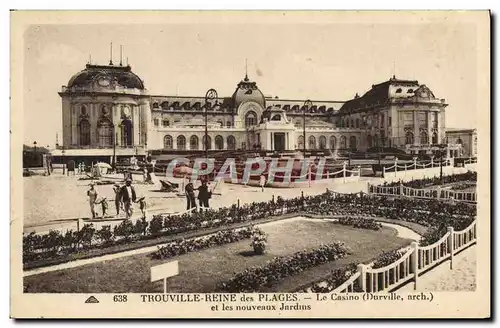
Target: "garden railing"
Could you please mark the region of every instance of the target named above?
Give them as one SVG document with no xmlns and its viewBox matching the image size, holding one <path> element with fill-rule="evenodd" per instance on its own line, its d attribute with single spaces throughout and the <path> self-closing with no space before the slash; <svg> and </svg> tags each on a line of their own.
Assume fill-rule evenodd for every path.
<svg viewBox="0 0 500 328">
<path fill-rule="evenodd" d="M 430 245 L 424 246 L 419 246 L 417 242 L 412 242 L 411 246 L 403 256 L 391 264 L 384 267 L 375 269 L 363 264 L 358 265 L 356 273 L 345 282 L 336 288 L 333 293 L 355 292 L 354 286 L 357 284 L 362 292 L 388 292 L 393 291 L 401 287 L 409 281 L 414 280 L 414 289 L 417 289 L 418 281 L 419 277 L 439 264 L 449 259 L 450 261 L 450 269 L 453 269 L 453 257 L 463 250 L 475 244 L 477 239 L 476 232 L 476 220 L 465 229 L 460 231 L 454 231 L 453 227 L 448 227 L 448 231 L 441 239 Z"/>
</svg>

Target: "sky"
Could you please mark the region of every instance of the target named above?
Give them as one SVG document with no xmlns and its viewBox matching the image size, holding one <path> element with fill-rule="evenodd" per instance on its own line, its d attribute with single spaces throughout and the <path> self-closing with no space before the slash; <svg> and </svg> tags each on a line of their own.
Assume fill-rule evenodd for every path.
<svg viewBox="0 0 500 328">
<path fill-rule="evenodd" d="M 174 24 L 136 24 L 125 22 L 119 25 L 88 24 L 30 25 L 24 33 L 24 100 L 24 143 L 54 146 L 56 134 L 62 131 L 61 99 L 58 94 L 62 86 L 67 84 L 71 77 L 83 69 L 91 56 L 93 64 L 108 64 L 110 57 L 110 42 L 113 42 L 113 61 L 116 65 L 120 61 L 119 48 L 123 44 L 123 62 L 128 61 L 134 73 L 140 76 L 151 95 L 169 95 L 202 96 L 209 88 L 215 88 L 220 96 L 230 96 L 245 73 L 245 61 L 247 60 L 249 78 L 255 81 L 265 95 L 287 99 L 304 99 L 345 101 L 370 89 L 372 84 L 383 82 L 395 74 L 397 78 L 416 80 L 428 86 L 438 98 L 445 98 L 449 105 L 446 110 L 446 127 L 476 128 L 476 26 L 470 23 L 396 24 L 351 24 L 331 22 L 300 24 L 208 24 L 194 20 L 190 23 Z"/>
</svg>

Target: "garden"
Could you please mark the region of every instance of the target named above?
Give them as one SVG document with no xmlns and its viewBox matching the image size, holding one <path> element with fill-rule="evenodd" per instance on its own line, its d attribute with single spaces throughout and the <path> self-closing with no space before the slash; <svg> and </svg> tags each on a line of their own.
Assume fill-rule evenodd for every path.
<svg viewBox="0 0 500 328">
<path fill-rule="evenodd" d="M 87 252 L 108 250 L 118 246 L 138 245 L 142 242 L 156 242 L 162 238 L 169 240 L 148 255 L 136 255 L 98 263 L 25 277 L 25 292 L 153 292 L 162 290 L 161 283 L 151 284 L 149 280 L 149 267 L 175 259 L 181 263 L 179 275 L 169 280 L 169 290 L 186 292 L 294 291 L 307 286 L 318 292 L 332 290 L 356 271 L 351 269 L 357 264 L 372 262 L 381 267 L 401 257 L 400 249 L 411 241 L 397 237 L 395 230 L 380 225 L 377 221 L 387 221 L 406 226 L 422 235 L 421 245 L 431 244 L 445 234 L 448 226 L 453 226 L 455 230 L 462 230 L 476 218 L 476 207 L 466 204 L 451 204 L 438 201 L 402 198 L 388 198 L 363 194 L 341 194 L 328 191 L 320 195 L 287 199 L 279 198 L 270 202 L 253 203 L 239 207 L 235 206 L 201 213 L 155 216 L 151 222 L 139 220 L 134 223 L 125 221 L 114 229 L 106 228 L 97 231 L 89 224 L 78 232 L 61 233 L 53 231 L 45 235 L 26 234 L 24 241 L 25 266 Z M 331 220 L 297 219 L 300 215 Z M 327 280 L 327 285 L 319 286 L 314 282 Z"/>
</svg>

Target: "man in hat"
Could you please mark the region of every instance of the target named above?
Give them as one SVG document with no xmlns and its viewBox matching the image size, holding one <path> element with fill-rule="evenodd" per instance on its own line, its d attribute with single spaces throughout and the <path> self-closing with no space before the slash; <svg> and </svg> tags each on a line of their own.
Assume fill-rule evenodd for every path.
<svg viewBox="0 0 500 328">
<path fill-rule="evenodd" d="M 96 215 L 95 208 L 94 209 L 98 195 L 97 191 L 94 187 L 94 182 L 92 182 L 89 184 L 90 188 L 87 192 L 87 195 L 89 199 L 89 203 L 92 216 L 92 219 L 95 219 Z"/>
<path fill-rule="evenodd" d="M 132 205 L 133 204 L 131 203 L 136 201 L 136 194 L 135 189 L 132 185 L 132 181 L 131 179 L 127 179 L 125 184 L 120 190 L 120 201 L 123 202 L 126 216 L 126 219 L 130 219 L 131 216 L 133 211 Z"/>
</svg>

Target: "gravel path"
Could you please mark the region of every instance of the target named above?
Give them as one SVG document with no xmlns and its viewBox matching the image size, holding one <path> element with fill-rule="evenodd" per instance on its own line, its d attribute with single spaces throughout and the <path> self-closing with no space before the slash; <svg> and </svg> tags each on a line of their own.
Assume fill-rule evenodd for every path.
<svg viewBox="0 0 500 328">
<path fill-rule="evenodd" d="M 450 271 L 450 262 L 446 261 L 425 274 L 419 278 L 416 291 L 430 291 L 434 292 L 443 291 L 475 291 L 476 287 L 476 246 L 472 246 L 454 257 L 453 269 Z M 414 284 L 410 283 L 397 291 L 410 292 L 414 291 Z"/>
</svg>

